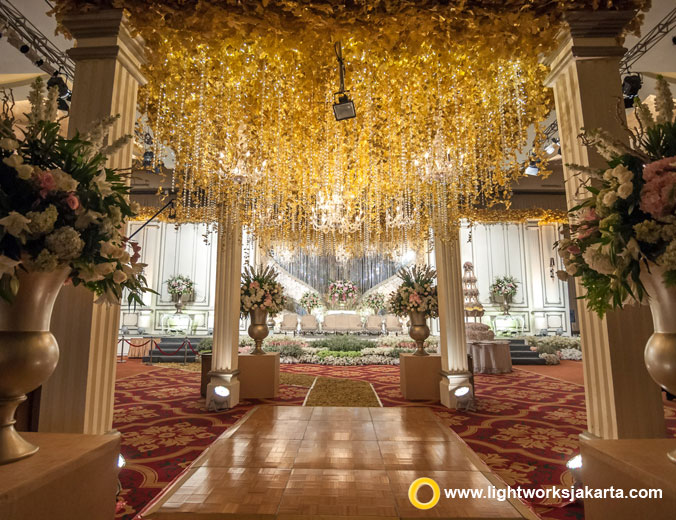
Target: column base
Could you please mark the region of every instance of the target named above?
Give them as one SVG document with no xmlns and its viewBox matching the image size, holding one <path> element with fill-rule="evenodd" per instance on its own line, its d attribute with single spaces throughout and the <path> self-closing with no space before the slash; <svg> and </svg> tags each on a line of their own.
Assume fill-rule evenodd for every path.
<svg viewBox="0 0 676 520">
<path fill-rule="evenodd" d="M 441 368 L 441 358 L 439 355 L 417 356 L 413 354 L 400 354 L 400 389 L 405 399 L 410 400 L 415 400 L 438 401 L 440 397 L 438 381 Z"/>
<path fill-rule="evenodd" d="M 465 386 L 471 386 L 471 380 L 472 374 L 469 372 L 446 372 L 442 371 L 441 374 L 442 378 L 439 384 L 440 390 L 440 401 L 444 407 L 457 409 L 461 403 L 460 400 L 455 394 L 456 389 Z M 473 393 L 473 387 L 470 393 L 472 399 L 474 398 Z"/>
<path fill-rule="evenodd" d="M 262 355 L 256 355 L 244 354 L 239 356 L 239 366 L 240 372 L 239 379 L 241 383 L 241 397 L 248 399 L 273 398 L 279 396 L 280 362 L 280 357 L 279 353 L 267 353 Z"/>
<path fill-rule="evenodd" d="M 240 382 L 238 379 L 239 370 L 232 371 L 225 372 L 212 371 L 208 373 L 210 380 L 207 386 L 206 395 L 206 406 L 208 410 L 212 406 L 215 395 L 213 390 L 219 386 L 224 386 L 230 391 L 229 400 L 229 408 L 235 407 L 240 402 Z"/>
</svg>

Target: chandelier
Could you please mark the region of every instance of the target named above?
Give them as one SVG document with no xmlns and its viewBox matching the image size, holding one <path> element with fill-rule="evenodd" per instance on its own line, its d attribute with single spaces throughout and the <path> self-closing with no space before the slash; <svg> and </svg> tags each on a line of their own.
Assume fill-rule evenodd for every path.
<svg viewBox="0 0 676 520">
<path fill-rule="evenodd" d="M 345 200 L 339 187 L 337 187 L 330 196 L 325 195 L 324 192 L 320 192 L 314 205 L 311 209 L 310 220 L 310 224 L 314 230 L 324 234 L 329 233 L 351 234 L 359 231 L 362 225 L 364 218 L 364 214 L 361 208 L 352 208 L 352 204 Z"/>
</svg>

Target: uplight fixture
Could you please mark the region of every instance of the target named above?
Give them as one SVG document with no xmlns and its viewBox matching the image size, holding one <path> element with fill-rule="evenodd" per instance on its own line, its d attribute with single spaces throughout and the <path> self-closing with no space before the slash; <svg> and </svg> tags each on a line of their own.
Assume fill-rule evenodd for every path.
<svg viewBox="0 0 676 520">
<path fill-rule="evenodd" d="M 342 55 L 342 51 L 341 42 L 336 42 L 334 47 L 339 67 L 339 91 L 333 95 L 337 97 L 337 101 L 334 103 L 333 108 L 334 115 L 337 121 L 349 119 L 356 117 L 356 110 L 353 102 L 348 95 L 344 85 L 345 67 Z"/>
<path fill-rule="evenodd" d="M 118 456 L 117 465 L 119 469 L 123 468 L 126 464 L 126 461 L 123 455 L 120 453 Z"/>
<path fill-rule="evenodd" d="M 469 384 L 464 384 L 453 389 L 453 394 L 455 398 L 456 402 L 455 406 L 456 410 L 462 410 L 466 411 L 474 409 L 474 401 L 472 389 Z"/>
<path fill-rule="evenodd" d="M 217 411 L 225 409 L 230 408 L 230 396 L 231 392 L 226 386 L 222 385 L 218 385 L 213 388 L 213 392 L 208 400 L 208 404 L 207 408 L 211 411 Z"/>
</svg>

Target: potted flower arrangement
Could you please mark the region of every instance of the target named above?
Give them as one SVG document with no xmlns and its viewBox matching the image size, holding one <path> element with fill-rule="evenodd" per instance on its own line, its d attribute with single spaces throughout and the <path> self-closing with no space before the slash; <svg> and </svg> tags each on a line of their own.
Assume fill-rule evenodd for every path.
<svg viewBox="0 0 676 520">
<path fill-rule="evenodd" d="M 189 277 L 182 275 L 173 275 L 165 281 L 168 291 L 176 305 L 177 313 L 180 313 L 186 301 L 191 301 L 194 293 L 194 282 Z"/>
<path fill-rule="evenodd" d="M 388 302 L 391 310 L 395 315 L 402 317 L 408 315 L 410 320 L 409 335 L 416 341 L 417 349 L 414 355 L 428 355 L 424 348 L 424 342 L 431 334 L 426 322 L 427 318 L 434 318 L 438 316 L 438 305 L 437 288 L 434 283 L 436 279 L 436 271 L 427 266 L 414 265 L 407 268 L 402 268 L 396 275 L 403 281 L 398 289 L 391 294 Z"/>
<path fill-rule="evenodd" d="M 6 94 L 0 124 L 0 314 L 0 415 L 6 418 L 0 429 L 0 464 L 27 456 L 38 450 L 14 431 L 12 418 L 16 407 L 24 398 L 24 394 L 40 385 L 54 370 L 59 356 L 58 346 L 49 328 L 53 304 L 64 282 L 77 286 L 82 286 L 96 294 L 99 302 L 119 303 L 125 291 L 129 303 L 142 304 L 142 292 L 149 291 L 140 260 L 140 247 L 122 236 L 124 219 L 135 216 L 137 210 L 127 199 L 129 188 L 122 173 L 105 167 L 106 157 L 129 141 L 126 137 L 106 146 L 108 130 L 116 118 L 102 120 L 90 133 L 67 138 L 61 136 L 57 113 L 58 92 L 54 87 L 45 95 L 43 82 L 38 79 L 33 85 L 29 98 L 31 107 L 26 128 L 19 130 L 12 114 L 13 104 Z"/>
<path fill-rule="evenodd" d="M 328 287 L 328 296 L 331 303 L 344 308 L 355 302 L 358 296 L 358 289 L 355 283 L 349 280 L 334 280 L 336 281 L 331 281 Z"/>
<path fill-rule="evenodd" d="M 310 291 L 306 291 L 302 296 L 299 302 L 300 306 L 305 309 L 308 314 L 311 314 L 313 310 L 321 307 L 322 305 L 320 297 L 318 293 Z"/>
<path fill-rule="evenodd" d="M 576 167 L 588 174 L 592 181 L 584 187 L 588 197 L 571 209 L 570 237 L 556 243 L 566 270 L 558 272 L 561 278 L 576 277 L 586 292 L 583 296 L 589 309 L 602 316 L 610 309 L 622 307 L 626 303 L 648 301 L 653 317 L 655 332 L 646 345 L 645 358 L 648 371 L 656 382 L 672 393 L 676 393 L 676 323 L 672 318 L 676 309 L 676 129 L 673 98 L 666 81 L 659 76 L 657 83 L 656 118 L 647 105 L 637 102 L 634 108 L 640 128 L 630 135 L 631 147 L 614 139 L 602 130 L 586 131 L 583 135 L 584 144 L 595 147 L 609 163 L 603 171 Z"/>
<path fill-rule="evenodd" d="M 385 294 L 381 293 L 374 292 L 364 297 L 362 301 L 362 305 L 367 308 L 371 310 L 376 314 L 381 313 L 385 308 Z"/>
<path fill-rule="evenodd" d="M 262 341 L 268 334 L 267 319 L 268 313 L 273 316 L 282 311 L 286 302 L 286 298 L 283 293 L 283 287 L 277 280 L 278 272 L 270 266 L 253 268 L 246 266 L 242 275 L 240 294 L 240 311 L 242 315 L 250 314 L 251 324 L 248 329 L 248 333 L 255 342 L 255 348 L 250 354 L 258 355 L 265 354 L 262 350 Z"/>
<path fill-rule="evenodd" d="M 504 314 L 508 316 L 512 300 L 516 293 L 519 282 L 513 276 L 505 276 L 501 277 L 497 277 L 489 287 L 489 291 L 493 300 L 501 305 Z"/>
</svg>

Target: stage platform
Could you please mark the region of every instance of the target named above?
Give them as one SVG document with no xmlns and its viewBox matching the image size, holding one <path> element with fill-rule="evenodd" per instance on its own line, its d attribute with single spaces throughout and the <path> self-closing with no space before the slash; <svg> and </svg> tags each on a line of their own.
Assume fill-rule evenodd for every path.
<svg viewBox="0 0 676 520">
<path fill-rule="evenodd" d="M 492 486 L 505 488 L 501 482 L 469 447 L 453 432 L 442 424 L 429 409 L 420 407 L 352 408 L 258 406 L 212 444 L 181 477 L 162 493 L 142 514 L 143 520 L 211 520 L 236 518 L 298 520 L 309 518 L 334 519 L 396 519 L 419 518 L 474 519 L 538 519 L 536 515 L 518 500 L 500 501 L 494 498 L 445 498 L 443 489 L 486 489 Z M 441 498 L 434 508 L 427 510 L 416 509 L 408 499 L 409 485 L 419 477 L 431 477 L 441 487 Z M 423 486 L 417 498 L 424 502 L 431 498 L 431 489 Z"/>
</svg>

